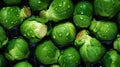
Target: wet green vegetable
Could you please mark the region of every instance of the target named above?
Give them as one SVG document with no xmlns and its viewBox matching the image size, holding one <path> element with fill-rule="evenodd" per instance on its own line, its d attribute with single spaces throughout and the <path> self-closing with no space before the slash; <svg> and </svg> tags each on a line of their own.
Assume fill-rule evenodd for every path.
<svg viewBox="0 0 120 67">
<path fill-rule="evenodd" d="M 37 60 L 43 64 L 47 65 L 48 64 L 52 64 L 57 63 L 58 58 L 60 55 L 60 51 L 54 44 L 51 40 L 47 40 L 49 41 L 45 41 L 37 46 L 35 52 L 35 54 L 37 58 Z"/>
<path fill-rule="evenodd" d="M 112 40 L 116 37 L 118 30 L 116 23 L 111 21 L 107 21 L 99 20 L 101 21 L 93 20 L 90 26 L 90 30 L 94 33 L 92 34 L 95 34 L 96 38 L 100 40 Z"/>
<path fill-rule="evenodd" d="M 43 22 L 42 24 L 40 20 L 39 22 L 39 18 L 35 17 L 37 18 L 34 17 L 32 17 L 24 21 L 20 27 L 20 30 L 22 35 L 30 40 L 30 42 L 35 43 L 41 40 L 42 38 L 46 36 L 47 32 L 47 24 L 46 26 Z"/>
<path fill-rule="evenodd" d="M 93 8 L 91 3 L 87 1 L 82 1 L 78 3 L 77 4 L 75 7 L 73 15 L 75 16 L 73 16 L 73 20 L 75 24 L 75 25 L 81 28 L 86 28 L 90 25 L 92 17 Z"/>
<path fill-rule="evenodd" d="M 15 38 L 17 39 L 13 39 L 9 41 L 5 54 L 6 58 L 12 61 L 19 60 L 21 60 L 27 58 L 29 54 L 29 49 L 28 44 L 24 39 L 20 38 Z"/>
<path fill-rule="evenodd" d="M 94 6 L 96 14 L 100 15 L 101 16 L 111 18 L 115 16 L 116 14 L 120 9 L 120 0 L 94 0 Z"/>
<path fill-rule="evenodd" d="M 50 5 L 48 10 L 44 10 L 40 12 L 41 19 L 42 18 L 46 18 L 49 22 L 51 20 L 55 22 L 57 22 L 61 20 L 67 19 L 68 18 L 72 15 L 73 9 L 73 4 L 71 0 L 53 0 L 51 4 Z"/>
<path fill-rule="evenodd" d="M 58 62 L 60 65 L 60 67 L 77 67 L 79 65 L 81 57 L 80 59 L 80 57 L 79 53 L 76 49 L 72 47 L 68 47 L 68 48 L 62 50 L 61 53 L 60 57 L 59 58 Z"/>
<path fill-rule="evenodd" d="M 103 58 L 102 63 L 103 61 L 103 66 L 106 67 L 119 67 L 120 65 L 120 61 L 119 63 L 120 59 L 120 55 L 114 50 L 111 50 L 107 52 Z"/>
<path fill-rule="evenodd" d="M 102 45 L 97 39 L 90 36 L 88 31 L 87 30 L 83 30 L 81 31 L 77 34 L 77 35 L 74 43 L 76 47 L 77 46 L 79 49 L 79 51 L 82 58 L 86 63 L 90 63 L 95 62 L 101 59 L 104 54 L 106 50 L 105 49 Z"/>
<path fill-rule="evenodd" d="M 0 24 L 7 29 L 10 29 L 17 25 L 21 24 L 23 20 L 24 19 L 30 16 L 31 14 L 30 10 L 26 7 L 23 7 L 21 10 L 19 7 L 15 6 L 11 7 L 3 7 L 0 11 Z"/>
<path fill-rule="evenodd" d="M 64 23 L 63 23 L 56 25 L 53 29 L 51 33 L 53 41 L 57 43 L 59 45 L 64 46 L 68 45 L 68 43 L 72 42 L 75 38 L 76 34 L 76 30 L 74 26 L 71 22 L 66 22 Z"/>
</svg>

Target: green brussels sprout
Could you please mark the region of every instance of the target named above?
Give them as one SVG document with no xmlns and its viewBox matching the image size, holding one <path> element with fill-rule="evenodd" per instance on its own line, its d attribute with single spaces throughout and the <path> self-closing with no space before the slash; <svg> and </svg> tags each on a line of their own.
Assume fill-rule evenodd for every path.
<svg viewBox="0 0 120 67">
<path fill-rule="evenodd" d="M 48 67 L 60 67 L 60 65 L 51 65 Z"/>
<path fill-rule="evenodd" d="M 41 44 L 37 46 L 35 53 L 37 60 L 43 64 L 47 65 L 48 64 L 58 63 L 57 62 L 58 58 L 60 55 L 60 50 L 56 47 L 52 41 L 48 40 L 49 41 L 45 41 Z"/>
<path fill-rule="evenodd" d="M 5 67 L 5 63 L 6 65 L 5 61 L 6 62 L 4 57 L 1 55 L 0 56 L 0 67 Z"/>
<path fill-rule="evenodd" d="M 115 49 L 119 52 L 120 52 L 120 35 L 117 35 L 117 39 L 114 40 L 113 47 Z"/>
<path fill-rule="evenodd" d="M 120 65 L 120 56 L 115 50 L 111 50 L 107 52 L 104 56 L 102 60 L 103 66 L 106 67 L 119 67 Z"/>
<path fill-rule="evenodd" d="M 80 63 L 80 57 L 79 53 L 76 49 L 72 47 L 69 47 L 61 51 L 61 54 L 58 60 L 58 62 L 60 65 L 60 67 L 78 67 L 78 66 Z"/>
<path fill-rule="evenodd" d="M 21 0 L 3 0 L 5 4 L 10 5 L 17 5 L 21 3 Z"/>
<path fill-rule="evenodd" d="M 101 21 L 103 20 L 99 21 L 93 20 L 91 24 L 90 29 L 93 33 L 94 35 L 95 33 L 96 38 L 98 38 L 100 40 L 112 40 L 116 37 L 118 29 L 117 30 L 117 26 L 115 22 L 107 21 Z"/>
<path fill-rule="evenodd" d="M 52 0 L 29 0 L 29 4 L 31 9 L 35 11 L 39 11 L 47 8 Z"/>
<path fill-rule="evenodd" d="M 12 67 L 33 67 L 31 64 L 25 61 L 22 61 L 17 63 Z"/>
<path fill-rule="evenodd" d="M 95 62 L 101 59 L 104 54 L 106 50 L 105 49 L 98 40 L 90 36 L 89 36 L 88 32 L 89 33 L 87 30 L 83 30 L 79 32 L 76 37 L 75 41 L 75 45 L 79 47 L 79 51 L 82 58 L 86 63 L 90 63 Z"/>
<path fill-rule="evenodd" d="M 24 19 L 30 16 L 31 14 L 30 10 L 26 7 L 23 7 L 21 10 L 19 7 L 15 6 L 11 7 L 3 7 L 0 11 L 0 24 L 6 28 L 6 29 L 10 29 L 17 25 L 22 23 L 23 19 Z"/>
<path fill-rule="evenodd" d="M 89 17 L 85 15 L 75 15 L 74 17 L 73 15 L 73 20 L 76 25 L 77 26 L 83 28 L 88 28 L 86 27 L 90 26 L 91 19 Z"/>
<path fill-rule="evenodd" d="M 46 10 L 41 11 L 40 13 L 40 17 L 42 18 L 46 18 L 49 20 L 47 21 L 51 20 L 55 22 L 57 22 L 61 20 L 67 19 L 68 18 L 72 15 L 73 11 L 73 4 L 71 0 L 53 0 L 53 1 L 50 5 L 48 10 L 44 11 Z"/>
<path fill-rule="evenodd" d="M 53 29 L 51 33 L 53 41 L 57 43 L 59 45 L 64 46 L 71 42 L 75 39 L 76 34 L 76 30 L 73 24 L 69 22 L 64 22 L 66 23 L 63 23 L 56 25 Z"/>
<path fill-rule="evenodd" d="M 13 39 L 9 41 L 5 55 L 7 59 L 12 61 L 17 60 L 21 60 L 27 58 L 29 54 L 29 48 L 28 44 L 24 39 L 20 38 L 15 38 L 17 39 Z"/>
<path fill-rule="evenodd" d="M 104 17 L 112 18 L 120 9 L 120 0 L 94 0 L 94 6 L 96 14 L 97 14 Z"/>
<path fill-rule="evenodd" d="M 39 41 L 44 37 L 45 37 L 45 36 L 47 33 L 47 25 L 46 25 L 43 23 L 41 23 L 40 19 L 36 17 L 37 18 L 33 17 L 35 18 L 32 17 L 30 18 L 29 18 L 25 21 L 24 21 L 20 27 L 20 30 L 22 35 L 30 40 L 30 42 L 35 43 Z"/>
<path fill-rule="evenodd" d="M 0 26 L 0 48 L 1 48 L 5 45 L 6 45 L 8 41 L 8 36 L 7 38 L 6 33 L 4 29 Z"/>
<path fill-rule="evenodd" d="M 78 3 L 77 4 L 75 7 L 74 12 L 74 16 L 77 15 L 85 15 L 89 17 L 91 20 L 92 17 L 93 7 L 91 3 L 87 1 L 82 1 Z"/>
</svg>

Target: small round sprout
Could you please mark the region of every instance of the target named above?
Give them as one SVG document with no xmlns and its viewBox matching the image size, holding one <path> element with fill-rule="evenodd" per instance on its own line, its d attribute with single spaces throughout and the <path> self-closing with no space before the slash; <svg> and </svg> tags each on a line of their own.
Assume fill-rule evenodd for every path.
<svg viewBox="0 0 120 67">
<path fill-rule="evenodd" d="M 47 8 L 52 0 L 29 0 L 29 4 L 31 9 L 35 11 L 39 11 Z"/>
<path fill-rule="evenodd" d="M 5 45 L 6 45 L 8 41 L 8 36 L 7 38 L 6 33 L 4 29 L 0 26 L 0 48 L 1 48 Z"/>
<path fill-rule="evenodd" d="M 120 52 L 120 35 L 118 33 L 117 37 L 118 38 L 114 40 L 113 47 L 115 49 L 119 52 Z"/>
<path fill-rule="evenodd" d="M 45 11 L 46 10 L 41 11 L 40 13 L 40 17 L 43 18 L 47 18 L 49 22 L 49 20 L 56 22 L 60 21 L 61 20 L 67 19 L 68 18 L 72 15 L 73 11 L 73 4 L 71 0 L 53 0 L 49 7 L 49 9 Z"/>
<path fill-rule="evenodd" d="M 12 61 L 17 60 L 21 60 L 27 58 L 29 54 L 29 48 L 28 44 L 24 39 L 20 38 L 15 38 L 17 39 L 13 39 L 9 41 L 5 55 L 7 59 L 11 60 Z"/>
<path fill-rule="evenodd" d="M 58 58 L 60 54 L 60 50 L 54 45 L 52 41 L 48 40 L 49 41 L 45 41 L 41 44 L 37 46 L 35 53 L 36 56 L 38 61 L 41 62 L 41 63 L 46 65 L 49 64 L 57 63 Z"/>
<path fill-rule="evenodd" d="M 28 9 L 30 8 L 24 7 L 21 9 L 19 7 L 15 6 L 11 7 L 3 7 L 0 11 L 0 24 L 3 26 L 5 27 L 3 28 L 10 29 L 17 25 L 22 23 L 23 19 L 24 19 L 30 16 L 31 14 L 30 10 Z"/>
<path fill-rule="evenodd" d="M 107 52 L 104 56 L 102 60 L 103 66 L 106 67 L 119 67 L 120 65 L 120 55 L 116 52 L 118 51 L 112 50 L 111 50 Z"/>
<path fill-rule="evenodd" d="M 76 49 L 72 47 L 69 47 L 61 51 L 61 54 L 58 60 L 58 62 L 60 65 L 60 67 L 78 67 L 78 66 L 80 63 L 80 57 L 79 53 Z"/>
<path fill-rule="evenodd" d="M 94 0 L 94 6 L 96 14 L 100 15 L 101 16 L 111 18 L 116 15 L 116 14 L 120 9 L 120 0 Z"/>
<path fill-rule="evenodd" d="M 75 15 L 73 18 L 73 20 L 76 25 L 77 26 L 83 28 L 87 28 L 90 24 L 91 21 L 89 17 L 85 15 Z"/>
<path fill-rule="evenodd" d="M 95 62 L 101 59 L 104 54 L 106 50 L 105 49 L 97 39 L 93 38 L 90 36 L 89 35 L 87 30 L 84 30 L 80 31 L 77 35 L 77 36 L 75 40 L 75 45 L 79 47 L 79 51 L 82 58 L 86 63 L 90 63 Z"/>
<path fill-rule="evenodd" d="M 1 56 L 0 54 L 0 67 L 5 67 L 6 63 L 5 59 L 2 54 Z"/>
<path fill-rule="evenodd" d="M 35 43 L 39 41 L 44 37 L 46 36 L 47 32 L 47 27 L 43 22 L 42 24 L 39 20 L 38 22 L 39 18 L 31 18 L 33 17 L 30 18 L 23 22 L 20 28 L 20 29 L 22 35 L 30 40 L 30 42 Z"/>
<path fill-rule="evenodd" d="M 52 37 L 53 41 L 57 43 L 59 45 L 64 46 L 71 42 L 75 39 L 76 34 L 76 30 L 73 24 L 69 22 L 64 22 L 66 23 L 62 23 L 55 26 L 52 31 Z"/>
<path fill-rule="evenodd" d="M 116 37 L 118 29 L 117 30 L 117 26 L 115 22 L 107 21 L 101 21 L 103 20 L 99 21 L 93 20 L 90 26 L 90 30 L 94 33 L 92 34 L 95 34 L 96 38 L 100 40 L 112 40 Z"/>
<path fill-rule="evenodd" d="M 21 0 L 3 0 L 5 4 L 10 5 L 19 5 L 21 2 Z"/>
<path fill-rule="evenodd" d="M 12 67 L 33 67 L 31 64 L 25 61 L 22 61 L 17 63 Z"/>
<path fill-rule="evenodd" d="M 91 19 L 92 18 L 93 8 L 92 4 L 90 2 L 86 1 L 82 1 L 78 3 L 77 4 L 75 7 L 73 15 L 74 13 L 74 17 L 76 15 L 86 15 L 87 16 Z"/>
</svg>

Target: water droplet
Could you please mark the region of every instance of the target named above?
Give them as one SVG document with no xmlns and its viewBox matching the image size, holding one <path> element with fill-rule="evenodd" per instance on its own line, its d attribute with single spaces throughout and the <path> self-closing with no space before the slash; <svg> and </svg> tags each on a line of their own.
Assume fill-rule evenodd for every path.
<svg viewBox="0 0 120 67">
<path fill-rule="evenodd" d="M 29 32 L 27 35 L 30 36 Z"/>
<path fill-rule="evenodd" d="M 13 24 L 15 22 L 10 22 Z"/>
<path fill-rule="evenodd" d="M 62 36 L 62 34 L 59 34 L 59 36 Z"/>
<path fill-rule="evenodd" d="M 31 37 L 36 37 L 33 35 L 31 35 Z"/>
<path fill-rule="evenodd" d="M 62 5 L 63 4 L 59 4 L 60 8 Z"/>
<path fill-rule="evenodd" d="M 26 36 L 26 34 L 22 34 L 25 36 Z"/>
<path fill-rule="evenodd" d="M 4 21 L 7 22 L 8 22 L 8 20 Z"/>
<path fill-rule="evenodd" d="M 65 35 L 68 36 L 69 36 L 70 33 L 69 32 Z"/>
<path fill-rule="evenodd" d="M 70 8 L 70 5 L 68 5 L 68 8 Z"/>
<path fill-rule="evenodd" d="M 41 1 L 39 0 L 38 3 L 41 3 Z"/>
<path fill-rule="evenodd" d="M 53 36 L 53 40 L 54 39 L 57 37 Z"/>
<path fill-rule="evenodd" d="M 83 19 L 81 16 L 80 19 Z"/>
<path fill-rule="evenodd" d="M 83 14 L 83 12 L 80 13 Z"/>
</svg>

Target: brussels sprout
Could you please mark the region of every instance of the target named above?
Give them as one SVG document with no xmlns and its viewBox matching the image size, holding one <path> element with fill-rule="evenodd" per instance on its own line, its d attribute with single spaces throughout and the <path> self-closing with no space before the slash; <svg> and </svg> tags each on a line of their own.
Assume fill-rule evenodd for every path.
<svg viewBox="0 0 120 67">
<path fill-rule="evenodd" d="M 24 39 L 20 38 L 15 38 L 17 39 L 13 39 L 9 41 L 5 55 L 7 59 L 11 60 L 12 61 L 17 60 L 21 60 L 27 58 L 29 54 L 29 47 L 27 43 Z"/>
<path fill-rule="evenodd" d="M 87 1 L 82 1 L 78 3 L 77 4 L 75 7 L 74 12 L 74 16 L 77 15 L 85 15 L 89 17 L 91 20 L 92 17 L 93 7 L 91 3 Z"/>
<path fill-rule="evenodd" d="M 33 67 L 31 64 L 25 61 L 22 61 L 17 63 L 12 67 Z"/>
<path fill-rule="evenodd" d="M 53 20 L 51 21 L 57 22 L 61 20 L 67 19 L 68 18 L 72 15 L 73 11 L 73 4 L 71 0 L 53 0 L 53 1 L 50 5 L 48 10 L 44 11 L 46 10 L 41 11 L 40 13 L 40 17 L 43 18 L 47 18 L 49 20 Z"/>
<path fill-rule="evenodd" d="M 7 38 L 6 33 L 4 29 L 0 26 L 0 48 L 1 48 L 5 45 L 6 45 L 8 41 L 8 36 Z"/>
<path fill-rule="evenodd" d="M 47 33 L 47 27 L 44 23 L 40 23 L 40 22 L 39 18 L 35 17 L 37 18 L 31 18 L 33 17 L 30 18 L 23 22 L 20 28 L 21 33 L 22 35 L 30 40 L 30 42 L 35 43 L 39 41 L 44 37 L 45 37 L 45 36 Z"/>
<path fill-rule="evenodd" d="M 98 40 L 90 36 L 89 35 L 87 30 L 84 30 L 80 31 L 77 35 L 77 36 L 75 40 L 75 45 L 80 47 L 79 50 L 80 54 L 82 58 L 86 63 L 90 63 L 95 62 L 101 59 L 101 58 L 104 54 L 106 50 L 105 49 Z"/>
<path fill-rule="evenodd" d="M 111 50 L 107 52 L 104 56 L 102 60 L 103 64 L 104 67 L 119 67 L 120 65 L 120 56 L 115 50 Z"/>
<path fill-rule="evenodd" d="M 108 21 L 101 21 L 103 20 L 99 21 L 93 20 L 91 24 L 90 29 L 93 33 L 93 35 L 94 33 L 96 37 L 100 40 L 112 40 L 116 37 L 118 29 L 117 30 L 117 26 L 114 22 Z"/>
<path fill-rule="evenodd" d="M 29 0 L 29 4 L 31 9 L 35 11 L 39 11 L 47 8 L 52 0 Z"/>
<path fill-rule="evenodd" d="M 73 18 L 73 20 L 76 25 L 77 26 L 83 28 L 87 28 L 90 24 L 91 20 L 88 16 L 84 15 L 75 15 Z"/>
<path fill-rule="evenodd" d="M 119 53 L 120 51 L 120 35 L 117 35 L 117 39 L 115 41 L 114 39 L 113 48 L 116 49 Z"/>
<path fill-rule="evenodd" d="M 120 9 L 120 0 L 94 0 L 94 4 L 95 12 L 99 15 L 105 17 L 112 18 Z"/>
<path fill-rule="evenodd" d="M 31 14 L 30 10 L 26 7 L 24 7 L 21 9 L 18 7 L 15 6 L 11 7 L 3 7 L 0 11 L 0 24 L 6 28 L 6 29 L 10 29 L 17 25 L 22 23 L 23 19 L 24 19 L 30 16 Z"/>
<path fill-rule="evenodd" d="M 72 47 L 69 47 L 61 51 L 61 54 L 58 60 L 58 62 L 60 65 L 60 67 L 78 67 L 78 66 L 80 62 L 80 57 L 79 53 L 76 49 Z"/>
<path fill-rule="evenodd" d="M 5 63 L 6 65 L 5 60 L 5 59 L 1 54 L 0 56 L 0 67 L 5 67 Z"/>
<path fill-rule="evenodd" d="M 58 58 L 60 54 L 60 50 L 55 46 L 54 45 L 52 41 L 48 40 L 49 41 L 45 41 L 41 44 L 37 46 L 35 53 L 36 56 L 38 61 L 46 65 L 49 64 L 57 63 Z"/>
<path fill-rule="evenodd" d="M 10 5 L 16 5 L 20 4 L 21 0 L 3 0 L 5 4 Z"/>
<path fill-rule="evenodd" d="M 52 33 L 52 37 L 53 41 L 57 43 L 59 45 L 64 46 L 71 42 L 75 39 L 76 31 L 76 30 L 73 24 L 69 22 L 64 22 L 66 23 L 63 23 L 56 25 L 53 29 L 51 33 Z"/>
</svg>

